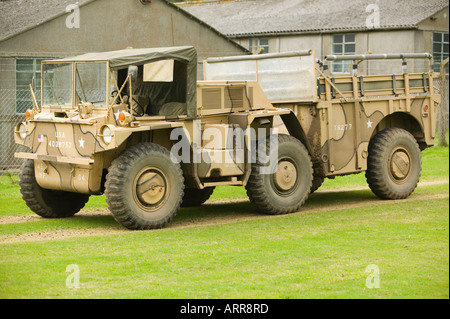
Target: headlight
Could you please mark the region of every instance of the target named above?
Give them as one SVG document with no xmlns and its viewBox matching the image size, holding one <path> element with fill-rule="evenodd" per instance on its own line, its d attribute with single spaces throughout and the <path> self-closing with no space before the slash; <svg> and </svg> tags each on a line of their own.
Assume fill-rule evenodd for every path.
<svg viewBox="0 0 450 319">
<path fill-rule="evenodd" d="M 24 123 L 20 123 L 18 127 L 17 132 L 22 140 L 24 140 L 25 139 L 27 135 L 27 131 L 26 126 Z"/>
<path fill-rule="evenodd" d="M 110 128 L 108 126 L 104 126 L 101 131 L 101 135 L 104 142 L 104 143 L 108 144 L 111 143 L 112 139 L 112 132 Z"/>
</svg>

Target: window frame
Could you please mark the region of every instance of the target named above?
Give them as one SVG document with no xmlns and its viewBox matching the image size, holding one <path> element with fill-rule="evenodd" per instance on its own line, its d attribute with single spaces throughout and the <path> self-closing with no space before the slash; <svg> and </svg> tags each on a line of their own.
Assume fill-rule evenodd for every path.
<svg viewBox="0 0 450 319">
<path fill-rule="evenodd" d="M 264 50 L 262 54 L 266 54 L 270 52 L 270 43 L 269 38 L 265 37 L 252 37 L 254 38 L 249 38 L 248 42 L 249 46 L 249 51 L 253 53 L 251 54 L 256 54 L 258 49 L 260 48 L 264 48 Z M 261 45 L 261 40 L 267 41 L 267 44 Z M 255 42 L 256 44 L 256 45 L 254 44 Z"/>
<path fill-rule="evenodd" d="M 449 43 L 449 32 L 439 31 L 433 31 L 432 36 L 432 44 L 433 66 L 433 71 L 439 73 L 440 71 L 440 66 L 442 61 L 446 59 L 449 55 L 449 52 L 444 51 L 444 47 L 446 44 L 448 49 Z M 439 52 L 435 51 L 435 44 L 439 44 L 440 48 Z M 437 35 L 441 36 L 440 37 L 439 41 L 435 41 L 435 36 Z M 449 67 L 447 64 L 446 69 L 446 74 L 449 74 Z M 445 41 L 445 36 L 447 36 L 447 41 Z"/>
<path fill-rule="evenodd" d="M 341 55 L 356 54 L 356 33 L 342 33 L 340 34 L 332 34 L 332 40 L 331 47 L 333 55 Z M 331 74 L 351 74 L 351 61 L 333 61 L 331 68 Z M 353 45 L 354 49 L 355 50 L 347 52 L 345 47 L 348 45 Z M 339 51 L 335 50 L 335 46 L 337 46 L 340 45 L 343 47 Z M 336 42 L 336 38 L 340 36 L 342 37 L 341 42 Z M 347 40 L 347 37 L 351 37 L 350 36 L 354 37 L 352 41 Z M 341 66 L 341 71 L 336 71 L 337 66 Z"/>
</svg>

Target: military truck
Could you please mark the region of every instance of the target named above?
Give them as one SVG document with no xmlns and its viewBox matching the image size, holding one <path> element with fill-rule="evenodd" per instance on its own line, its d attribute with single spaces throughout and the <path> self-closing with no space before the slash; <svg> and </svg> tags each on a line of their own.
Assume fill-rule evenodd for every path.
<svg viewBox="0 0 450 319">
<path fill-rule="evenodd" d="M 359 77 L 355 75 L 331 78 L 324 74 L 311 50 L 275 55 L 248 56 L 209 59 L 204 62 L 204 81 L 197 81 L 197 55 L 194 47 L 131 49 L 89 54 L 41 62 L 40 106 L 30 85 L 34 105 L 26 112 L 26 120 L 15 127 L 15 142 L 29 148 L 30 152 L 16 153 L 17 157 L 25 159 L 20 176 L 20 188 L 24 201 L 33 212 L 45 218 L 70 217 L 80 211 L 91 195 L 105 195 L 109 210 L 118 222 L 129 229 L 147 229 L 164 227 L 173 219 L 180 207 L 202 205 L 209 197 L 218 185 L 245 186 L 250 200 L 260 212 L 271 214 L 285 214 L 297 211 L 325 178 L 366 171 L 368 182 L 374 193 L 383 198 L 406 198 L 416 187 L 420 174 L 420 150 L 433 144 L 435 116 L 439 95 L 433 85 L 434 73 Z"/>
<path fill-rule="evenodd" d="M 367 182 L 374 194 L 383 199 L 402 199 L 408 197 L 416 188 L 421 172 L 421 158 L 420 151 L 434 144 L 437 108 L 441 100 L 440 91 L 434 87 L 433 80 L 438 76 L 432 72 L 432 55 L 427 53 L 338 55 L 327 55 L 323 61 L 316 58 L 312 49 L 296 52 L 236 57 L 210 58 L 204 62 L 204 79 L 211 80 L 227 79 L 257 80 L 273 106 L 291 111 L 295 116 L 283 121 L 289 134 L 299 139 L 307 148 L 314 166 L 314 176 L 311 192 L 318 190 L 325 178 L 358 173 L 365 171 Z M 387 60 L 400 60 L 402 74 L 366 75 L 358 75 L 358 66 L 362 61 Z M 329 76 L 329 63 L 348 61 L 352 67 L 352 75 Z M 408 61 L 413 61 L 429 71 L 423 73 L 408 73 Z"/>
</svg>

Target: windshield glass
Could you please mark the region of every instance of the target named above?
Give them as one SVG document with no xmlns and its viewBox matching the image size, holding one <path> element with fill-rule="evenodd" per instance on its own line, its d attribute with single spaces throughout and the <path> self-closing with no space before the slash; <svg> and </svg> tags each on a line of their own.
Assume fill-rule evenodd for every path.
<svg viewBox="0 0 450 319">
<path fill-rule="evenodd" d="M 75 76 L 76 80 L 76 103 L 77 105 L 80 101 L 92 103 L 95 107 L 105 107 L 107 94 L 106 91 L 106 82 L 107 77 L 106 68 L 107 66 L 105 62 L 101 62 L 97 63 L 76 63 L 76 72 Z"/>
<path fill-rule="evenodd" d="M 43 85 L 43 105 L 62 106 L 72 106 L 72 63 L 56 63 L 54 64 L 43 64 L 43 77 L 42 81 Z"/>
</svg>

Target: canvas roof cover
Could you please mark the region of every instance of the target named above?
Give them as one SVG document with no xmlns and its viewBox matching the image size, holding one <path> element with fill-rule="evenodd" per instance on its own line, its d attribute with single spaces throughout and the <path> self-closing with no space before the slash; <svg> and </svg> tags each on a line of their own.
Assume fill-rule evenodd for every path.
<svg viewBox="0 0 450 319">
<path fill-rule="evenodd" d="M 302 51 L 264 54 L 215 58 L 208 58 L 204 64 L 204 70 L 205 80 L 211 81 L 222 80 L 257 81 L 260 85 L 268 99 L 272 102 L 301 101 L 312 101 L 316 99 L 317 95 L 317 91 L 316 72 L 315 67 L 316 63 L 315 54 L 312 50 L 304 50 Z"/>
<path fill-rule="evenodd" d="M 106 52 L 88 53 L 77 56 L 53 60 L 44 62 L 83 62 L 108 61 L 111 69 L 116 70 L 125 68 L 131 65 L 143 65 L 155 61 L 173 59 L 187 64 L 187 79 L 186 96 L 187 112 L 188 118 L 196 118 L 196 92 L 197 70 L 197 53 L 195 48 L 191 46 L 181 46 L 179 47 L 145 48 L 135 49 L 128 49 Z"/>
</svg>

